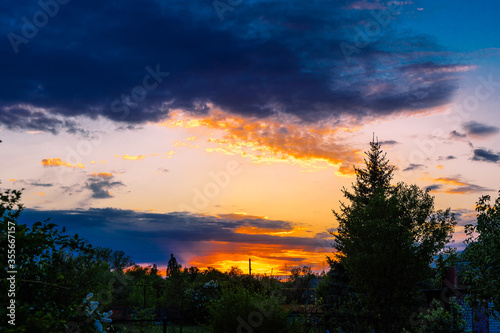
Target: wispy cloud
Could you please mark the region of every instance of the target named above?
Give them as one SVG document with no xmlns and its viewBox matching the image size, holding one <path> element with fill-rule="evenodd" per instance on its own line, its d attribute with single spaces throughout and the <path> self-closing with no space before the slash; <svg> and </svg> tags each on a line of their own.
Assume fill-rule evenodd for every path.
<svg viewBox="0 0 500 333">
<path fill-rule="evenodd" d="M 41 162 L 42 165 L 46 167 L 55 167 L 62 166 L 70 168 L 81 168 L 81 169 L 85 168 L 84 164 L 80 163 L 74 164 L 61 160 L 63 159 L 57 158 L 49 158 L 47 159 L 43 159 Z"/>
<path fill-rule="evenodd" d="M 84 131 L 80 129 L 77 123 L 73 120 L 64 118 L 60 115 L 51 114 L 50 109 L 26 104 L 19 100 L 20 103 L 7 106 L 0 104 L 0 123 L 10 130 L 27 130 L 28 133 L 32 134 L 43 133 L 45 132 L 53 134 L 59 133 L 62 129 L 70 133 L 84 133 Z"/>
<path fill-rule="evenodd" d="M 424 168 L 426 168 L 426 166 L 422 164 L 410 164 L 409 166 L 402 170 L 405 171 L 412 171 Z"/>
<path fill-rule="evenodd" d="M 393 146 L 398 144 L 400 143 L 394 140 L 386 140 L 384 141 L 379 141 L 379 143 L 383 146 Z"/>
<path fill-rule="evenodd" d="M 493 189 L 488 188 L 474 184 L 465 184 L 467 185 L 457 187 L 455 188 L 447 189 L 443 192 L 450 194 L 466 194 L 477 193 L 479 194 L 491 191 L 493 191 Z"/>
<path fill-rule="evenodd" d="M 441 184 L 434 184 L 430 186 L 427 186 L 431 191 L 437 193 L 460 194 L 482 193 L 487 192 L 493 190 L 479 185 L 469 183 L 463 180 L 458 177 L 440 177 L 436 178 L 428 177 L 424 177 L 419 180 L 425 180 L 439 183 Z M 444 185 L 451 185 L 456 187 L 442 189 Z"/>
<path fill-rule="evenodd" d="M 447 160 L 452 160 L 456 159 L 456 156 L 450 155 L 446 156 L 440 156 L 438 157 L 438 161 Z"/>
<path fill-rule="evenodd" d="M 444 184 L 449 185 L 458 185 L 460 186 L 467 185 L 467 183 L 463 181 L 458 177 L 440 177 L 436 178 L 428 177 L 424 177 L 420 179 L 423 180 L 428 180 Z"/>
<path fill-rule="evenodd" d="M 450 137 L 453 139 L 462 139 L 466 137 L 466 134 L 460 133 L 455 130 L 454 130 L 450 132 Z"/>
<path fill-rule="evenodd" d="M 373 1 L 363 0 L 359 0 L 357 1 L 353 1 L 348 3 L 344 8 L 348 9 L 359 10 L 369 10 L 380 9 L 384 9 L 386 8 L 384 4 L 377 0 Z"/>
</svg>

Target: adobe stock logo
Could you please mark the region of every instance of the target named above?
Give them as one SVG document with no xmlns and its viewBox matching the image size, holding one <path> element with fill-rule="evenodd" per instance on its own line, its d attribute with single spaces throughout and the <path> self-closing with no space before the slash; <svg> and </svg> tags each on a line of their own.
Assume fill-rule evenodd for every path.
<svg viewBox="0 0 500 333">
<path fill-rule="evenodd" d="M 121 113 L 118 118 L 123 121 L 130 115 L 130 110 L 138 107 L 140 102 L 145 100 L 149 92 L 157 88 L 170 73 L 160 71 L 160 64 L 156 64 L 155 69 L 149 66 L 145 67 L 146 74 L 143 76 L 142 83 L 133 87 L 128 94 L 122 94 L 120 99 L 116 99 L 111 103 L 110 108 L 113 113 Z M 109 132 L 113 130 L 113 122 L 106 122 L 101 119 L 96 132 L 93 138 L 79 140 L 75 148 L 68 145 L 66 148 L 66 161 L 72 164 L 76 165 L 83 162 L 82 159 L 92 155 L 94 148 L 102 144 L 104 137 L 103 133 Z M 60 169 L 65 171 L 68 170 Z M 60 174 L 58 173 L 59 179 Z"/>
<path fill-rule="evenodd" d="M 224 13 L 228 11 L 231 12 L 244 1 L 242 0 L 225 0 L 228 2 L 227 3 L 223 1 L 219 0 L 214 0 L 212 4 L 221 22 L 224 21 Z"/>
<path fill-rule="evenodd" d="M 144 75 L 142 81 L 142 85 L 138 85 L 132 88 L 129 95 L 122 94 L 120 99 L 115 99 L 111 104 L 111 111 L 115 113 L 121 113 L 120 120 L 123 120 L 128 117 L 130 113 L 130 109 L 134 109 L 138 107 L 140 102 L 145 100 L 149 92 L 157 88 L 170 73 L 160 71 L 160 64 L 156 64 L 155 70 L 148 65 L 145 69 L 148 74 Z"/>
<path fill-rule="evenodd" d="M 200 212 L 210 204 L 210 199 L 216 198 L 221 192 L 225 188 L 230 184 L 232 177 L 239 175 L 243 169 L 238 161 L 230 160 L 226 165 L 224 170 L 216 172 L 210 171 L 208 174 L 211 180 L 205 183 L 201 188 L 196 188 L 193 190 L 194 194 L 192 201 L 192 206 L 182 203 L 179 206 L 179 211 L 184 212 Z M 189 223 L 189 215 L 185 215 L 186 223 Z"/>
<path fill-rule="evenodd" d="M 35 12 L 30 20 L 24 15 L 21 20 L 24 24 L 21 28 L 20 34 L 8 32 L 7 37 L 15 53 L 19 53 L 19 46 L 22 44 L 27 44 L 33 38 L 37 36 L 39 29 L 47 25 L 49 21 L 49 17 L 53 18 L 59 13 L 60 5 L 68 4 L 71 0 L 49 0 L 45 2 L 41 0 L 37 2 L 37 3 L 41 10 Z"/>
<path fill-rule="evenodd" d="M 360 54 L 362 50 L 381 37 L 384 28 L 388 27 L 393 20 L 401 13 L 403 7 L 400 2 L 389 2 L 387 8 L 379 11 L 371 10 L 370 13 L 373 19 L 368 20 L 362 25 L 355 26 L 353 29 L 354 33 L 352 41 L 353 44 L 345 42 L 341 42 L 339 46 L 347 62 L 349 63 L 353 54 Z"/>
</svg>

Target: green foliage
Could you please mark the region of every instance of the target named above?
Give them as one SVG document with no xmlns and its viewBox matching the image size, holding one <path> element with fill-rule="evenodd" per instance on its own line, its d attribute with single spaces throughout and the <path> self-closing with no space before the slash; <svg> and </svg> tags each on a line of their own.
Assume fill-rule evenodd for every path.
<svg viewBox="0 0 500 333">
<path fill-rule="evenodd" d="M 456 267 L 460 256 L 456 249 L 457 248 L 447 248 L 441 252 L 435 260 L 435 264 L 437 273 L 434 279 L 429 286 L 429 288 L 441 288 L 444 281 L 446 277 L 446 271 L 452 267 Z"/>
<path fill-rule="evenodd" d="M 104 261 L 109 264 L 111 269 L 116 270 L 122 271 L 127 268 L 135 265 L 130 256 L 126 255 L 124 251 L 120 250 L 113 250 L 109 248 L 97 247 L 93 248 L 95 252 L 95 256 L 98 261 Z"/>
<path fill-rule="evenodd" d="M 212 280 L 206 283 L 197 282 L 186 289 L 185 295 L 187 306 L 187 313 L 192 314 L 191 318 L 194 322 L 201 323 L 206 323 L 207 318 L 209 313 L 209 307 L 212 302 L 218 300 L 220 297 L 221 292 L 221 288 L 220 284 Z"/>
<path fill-rule="evenodd" d="M 208 267 L 204 270 L 203 271 L 201 276 L 199 276 L 199 277 L 201 281 L 205 282 L 205 283 L 213 280 L 214 281 L 223 281 L 227 279 L 227 275 L 226 275 L 222 272 L 212 267 Z"/>
<path fill-rule="evenodd" d="M 235 332 L 273 332 L 277 333 L 284 332 L 290 332 L 287 314 L 283 307 L 283 298 L 272 295 L 266 295 L 258 293 L 253 293 L 243 287 L 237 286 L 223 287 L 221 297 L 217 300 L 211 300 L 209 310 L 209 325 L 210 331 L 214 333 Z"/>
<path fill-rule="evenodd" d="M 389 192 L 391 188 L 390 182 L 393 176 L 394 166 L 389 165 L 389 162 L 386 158 L 386 153 L 383 153 L 381 146 L 378 142 L 370 142 L 370 151 L 365 153 L 368 159 L 364 159 L 366 167 L 365 169 L 354 167 L 356 176 L 356 182 L 352 185 L 354 192 L 349 192 L 344 188 L 342 191 L 344 195 L 353 204 L 365 205 L 376 192 Z"/>
<path fill-rule="evenodd" d="M 286 303 L 289 304 L 293 303 L 296 304 L 315 304 L 314 295 L 312 285 L 312 281 L 318 277 L 312 273 L 311 267 L 307 266 L 302 266 L 300 267 L 295 267 L 291 269 L 291 274 L 287 282 L 284 283 L 284 288 L 283 293 L 286 297 Z"/>
<path fill-rule="evenodd" d="M 492 207 L 490 203 L 490 196 L 482 196 L 476 204 L 477 218 L 477 225 L 467 225 L 465 229 L 467 237 L 465 242 L 467 246 L 463 258 L 469 262 L 463 275 L 465 282 L 469 288 L 469 294 L 467 298 L 472 307 L 479 307 L 481 302 L 492 302 L 494 306 L 492 314 L 500 319 L 500 211 L 500 190 L 499 195 Z"/>
<path fill-rule="evenodd" d="M 466 327 L 466 321 L 463 315 L 463 311 L 459 305 L 452 300 L 449 305 L 449 310 L 447 310 L 435 299 L 432 304 L 432 309 L 424 314 L 420 314 L 418 317 L 422 324 L 417 328 L 417 333 L 463 333 L 467 332 Z"/>
<path fill-rule="evenodd" d="M 369 320 L 366 320 L 370 315 L 364 307 L 350 284 L 349 278 L 343 265 L 339 262 L 333 261 L 329 259 L 331 269 L 321 280 L 316 288 L 317 303 L 324 312 L 324 317 L 327 327 L 331 328 L 340 329 L 346 332 L 369 331 Z"/>
<path fill-rule="evenodd" d="M 180 273 L 181 267 L 181 266 L 177 261 L 173 254 L 169 255 L 171 256 L 167 265 L 167 269 L 166 273 L 169 277 Z"/>
<path fill-rule="evenodd" d="M 234 266 L 233 266 L 227 271 L 227 275 L 231 277 L 239 276 L 243 276 L 244 274 L 243 270 L 238 267 Z"/>
<path fill-rule="evenodd" d="M 156 265 L 143 267 L 136 265 L 127 270 L 126 274 L 132 281 L 126 290 L 127 298 L 126 305 L 139 308 L 150 308 L 152 309 L 160 305 L 161 292 L 166 282 L 157 274 L 158 272 Z"/>
<path fill-rule="evenodd" d="M 21 191 L 7 191 L 0 193 L 0 260 L 8 264 L 7 255 L 11 255 L 15 259 L 15 266 L 8 269 L 18 271 L 15 275 L 16 287 L 15 293 L 16 309 L 16 330 L 20 332 L 52 332 L 63 331 L 70 325 L 77 325 L 85 320 L 85 315 L 81 308 L 81 301 L 91 291 L 99 290 L 104 302 L 110 302 L 109 283 L 113 277 L 108 263 L 99 256 L 98 251 L 77 235 L 70 236 L 56 229 L 56 225 L 48 221 L 42 222 L 36 222 L 30 227 L 17 221 L 23 209 L 20 203 Z M 6 269 L 0 272 L 2 279 L 1 284 L 3 290 L 8 290 Z M 2 304 L 7 304 L 7 293 L 1 293 L 0 300 Z M 0 330 L 7 330 L 6 322 L 0 324 Z M 3 306 L 0 315 L 6 317 L 5 308 Z M 15 237 L 15 247 L 10 242 Z M 9 262 L 13 265 L 14 261 Z"/>
<path fill-rule="evenodd" d="M 417 186 L 400 183 L 396 186 L 390 186 L 393 168 L 388 163 L 381 151 L 379 143 L 372 142 L 370 151 L 366 153 L 369 158 L 365 160 L 366 169 L 355 169 L 357 178 L 353 193 L 343 190 L 345 197 L 350 200 L 350 205 L 341 204 L 341 213 L 334 213 L 339 223 L 337 231 L 331 234 L 335 237 L 334 247 L 337 251 L 334 260 L 340 261 L 345 268 L 351 284 L 356 292 L 363 296 L 363 304 L 382 328 L 388 330 L 395 330 L 408 316 L 403 309 L 408 308 L 416 293 L 418 284 L 425 280 L 432 278 L 435 272 L 431 267 L 434 256 L 439 253 L 450 240 L 456 222 L 450 210 L 434 212 L 434 199 L 427 191 L 423 191 Z"/>
<path fill-rule="evenodd" d="M 196 267 L 192 266 L 188 268 L 184 268 L 184 272 L 183 273 L 187 275 L 189 279 L 190 282 L 194 282 L 201 273 L 199 269 Z"/>
</svg>

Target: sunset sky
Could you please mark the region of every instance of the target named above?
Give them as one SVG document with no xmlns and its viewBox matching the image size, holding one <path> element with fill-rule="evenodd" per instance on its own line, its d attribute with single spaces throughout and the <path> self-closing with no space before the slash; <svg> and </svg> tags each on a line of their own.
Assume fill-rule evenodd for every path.
<svg viewBox="0 0 500 333">
<path fill-rule="evenodd" d="M 394 180 L 432 189 L 437 209 L 451 208 L 458 220 L 453 247 L 463 248 L 463 225 L 475 220 L 474 204 L 482 194 L 496 198 L 500 185 L 500 36 L 499 3 L 493 0 L 359 1 L 232 0 L 178 1 L 17 0 L 0 4 L 1 35 L 0 48 L 0 188 L 24 189 L 23 199 L 26 209 L 21 222 L 30 224 L 47 218 L 97 245 L 125 251 L 137 263 L 165 267 L 172 252 L 183 266 L 214 267 L 224 270 L 239 265 L 246 273 L 250 257 L 254 273 L 282 274 L 286 268 L 306 264 L 321 272 L 326 255 L 332 251 L 329 231 L 338 226 L 331 211 L 338 208 L 342 189 L 354 182 L 353 165 L 360 166 L 374 132 L 396 170 Z"/>
</svg>

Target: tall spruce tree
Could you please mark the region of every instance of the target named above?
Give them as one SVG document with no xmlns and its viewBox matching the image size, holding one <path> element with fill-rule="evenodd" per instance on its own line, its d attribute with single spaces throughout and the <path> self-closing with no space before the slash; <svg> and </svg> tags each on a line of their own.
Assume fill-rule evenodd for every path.
<svg viewBox="0 0 500 333">
<path fill-rule="evenodd" d="M 365 204 L 372 198 L 376 191 L 381 191 L 386 192 L 390 190 L 391 186 L 390 182 L 392 181 L 394 166 L 390 165 L 388 160 L 386 158 L 386 154 L 382 151 L 380 143 L 373 141 L 370 144 L 370 151 L 364 153 L 368 156 L 364 160 L 366 167 L 365 169 L 354 167 L 356 177 L 356 181 L 353 185 L 353 192 L 349 192 L 347 189 L 343 188 L 342 192 L 346 198 L 350 200 L 352 203 Z"/>
<path fill-rule="evenodd" d="M 334 258 L 344 266 L 354 290 L 361 295 L 363 305 L 372 314 L 374 327 L 380 332 L 391 332 L 403 328 L 408 321 L 410 308 L 417 292 L 419 283 L 432 277 L 435 271 L 430 267 L 435 255 L 439 253 L 450 240 L 456 222 L 449 210 L 435 212 L 434 207 L 434 198 L 426 191 L 421 190 L 418 186 L 400 183 L 395 186 L 391 185 L 392 175 L 394 167 L 390 165 L 378 142 L 371 141 L 364 169 L 355 168 L 356 181 L 351 192 L 343 188 L 343 194 L 349 200 L 350 204 L 341 203 L 340 212 L 333 211 L 340 226 L 332 233 L 335 238 L 333 246 L 337 251 Z"/>
</svg>

